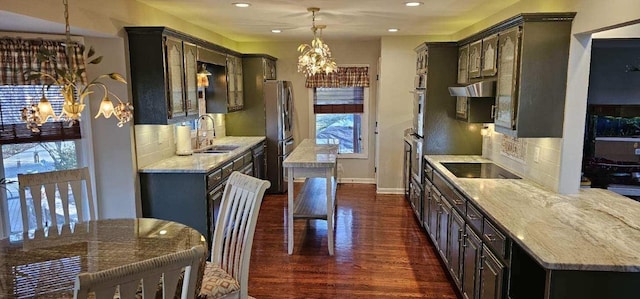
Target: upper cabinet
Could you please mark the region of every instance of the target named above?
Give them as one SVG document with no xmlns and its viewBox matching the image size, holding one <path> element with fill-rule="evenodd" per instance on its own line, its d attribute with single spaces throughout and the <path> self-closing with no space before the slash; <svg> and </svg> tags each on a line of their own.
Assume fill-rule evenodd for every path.
<svg viewBox="0 0 640 299">
<path fill-rule="evenodd" d="M 457 84 L 465 84 L 469 82 L 469 45 L 465 45 L 460 47 L 458 53 L 458 67 Z"/>
<path fill-rule="evenodd" d="M 520 27 L 518 26 L 501 34 L 499 40 L 499 64 L 500 70 L 497 82 L 496 107 L 496 112 L 494 121 L 496 126 L 510 129 L 515 128 L 517 97 L 516 91 L 518 82 L 514 80 L 518 69 L 518 56 L 520 44 Z"/>
<path fill-rule="evenodd" d="M 497 72 L 497 65 L 498 51 L 497 47 L 498 39 L 498 35 L 494 34 L 482 40 L 482 73 L 481 71 L 483 77 L 488 77 L 495 76 Z"/>
<path fill-rule="evenodd" d="M 482 60 L 481 56 L 482 54 L 482 40 L 477 40 L 479 41 L 474 42 L 469 45 L 469 64 L 468 68 L 469 72 L 469 78 L 478 78 L 481 76 Z"/>
<path fill-rule="evenodd" d="M 228 112 L 237 111 L 242 109 L 244 105 L 243 82 L 243 69 L 242 58 L 237 56 L 228 55 L 227 60 L 227 72 L 228 94 L 227 98 L 228 100 L 227 107 L 228 105 Z"/>
<path fill-rule="evenodd" d="M 198 56 L 203 48 L 215 53 L 225 53 L 222 55 L 234 55 L 239 58 L 241 54 L 165 27 L 124 27 L 128 35 L 128 41 L 130 60 L 131 81 L 134 109 L 134 124 L 159 124 L 163 125 L 181 122 L 194 119 L 199 115 L 198 81 L 197 77 L 198 67 Z M 234 86 L 234 106 L 242 102 L 242 83 Z M 242 82 L 241 60 L 234 69 L 235 82 Z M 222 88 L 226 88 L 226 79 Z"/>
</svg>

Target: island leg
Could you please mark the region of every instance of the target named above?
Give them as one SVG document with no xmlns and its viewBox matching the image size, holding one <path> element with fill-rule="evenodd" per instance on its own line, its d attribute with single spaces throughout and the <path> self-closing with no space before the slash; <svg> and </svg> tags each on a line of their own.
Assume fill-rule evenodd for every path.
<svg viewBox="0 0 640 299">
<path fill-rule="evenodd" d="M 327 216 L 327 225 L 328 247 L 329 255 L 332 256 L 334 255 L 334 234 L 335 230 L 334 223 L 334 202 L 332 194 L 333 194 L 332 190 L 333 190 L 332 176 L 333 171 L 332 168 L 328 168 L 325 170 L 326 184 L 326 194 Z"/>
<path fill-rule="evenodd" d="M 294 235 L 293 231 L 294 225 L 293 221 L 294 197 L 294 172 L 292 167 L 287 168 L 288 180 L 288 191 L 287 189 L 288 197 L 287 220 L 288 247 L 288 253 L 290 256 L 293 252 L 293 243 Z"/>
</svg>

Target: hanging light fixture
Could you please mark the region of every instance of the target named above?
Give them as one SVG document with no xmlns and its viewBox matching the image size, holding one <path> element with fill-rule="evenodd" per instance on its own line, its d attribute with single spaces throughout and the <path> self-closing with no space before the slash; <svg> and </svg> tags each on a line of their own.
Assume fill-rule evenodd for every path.
<svg viewBox="0 0 640 299">
<path fill-rule="evenodd" d="M 66 60 L 63 66 L 55 69 L 55 73 L 51 74 L 40 71 L 28 71 L 28 80 L 43 78 L 53 83 L 47 84 L 47 88 L 51 85 L 58 85 L 64 99 L 62 110 L 57 116 L 45 95 L 43 86 L 42 97 L 38 103 L 22 109 L 21 118 L 33 132 L 40 132 L 38 128 L 49 119 L 68 121 L 71 125 L 79 120 L 85 107 L 85 98 L 94 92 L 91 88 L 102 87 L 103 95 L 99 111 L 95 117 L 103 116 L 109 119 L 113 114 L 118 120 L 118 127 L 121 127 L 132 119 L 134 107 L 129 103 L 125 103 L 116 95 L 110 92 L 108 88 L 100 79 L 107 78 L 126 84 L 127 83 L 123 76 L 117 73 L 112 73 L 100 75 L 84 86 L 82 80 L 85 70 L 72 62 L 71 58 L 77 43 L 71 40 L 68 7 L 68 0 L 63 0 L 65 24 L 65 44 Z M 54 62 L 58 59 L 55 51 L 49 51 L 42 48 L 38 54 L 39 62 L 50 61 Z M 94 57 L 95 53 L 91 47 L 86 54 L 86 58 L 89 64 L 97 64 L 101 62 L 102 56 Z M 118 99 L 118 103 L 115 107 L 109 96 Z"/>
<path fill-rule="evenodd" d="M 331 51 L 326 43 L 323 42 L 321 38 L 323 29 L 326 28 L 326 25 L 315 25 L 315 13 L 321 9 L 314 7 L 306 9 L 310 12 L 312 12 L 312 25 L 311 29 L 314 36 L 310 46 L 309 44 L 302 44 L 298 47 L 298 51 L 301 52 L 298 62 L 298 72 L 303 72 L 307 78 L 319 72 L 330 73 L 336 71 L 337 67 L 336 63 L 331 55 Z M 317 31 L 320 30 L 320 36 L 317 36 Z"/>
<path fill-rule="evenodd" d="M 200 87 L 208 87 L 209 85 L 209 81 L 207 77 L 213 75 L 206 69 L 206 65 L 204 63 L 200 65 L 200 66 L 197 73 L 197 86 Z"/>
</svg>

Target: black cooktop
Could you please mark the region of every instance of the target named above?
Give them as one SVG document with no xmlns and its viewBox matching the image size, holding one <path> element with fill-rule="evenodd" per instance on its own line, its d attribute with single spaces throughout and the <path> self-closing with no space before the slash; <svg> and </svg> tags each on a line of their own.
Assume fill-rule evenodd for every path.
<svg viewBox="0 0 640 299">
<path fill-rule="evenodd" d="M 495 164 L 491 163 L 476 163 L 454 162 L 449 163 L 441 163 L 443 166 L 457 177 L 462 178 L 481 178 L 504 179 L 520 179 L 520 177 L 514 174 Z"/>
</svg>

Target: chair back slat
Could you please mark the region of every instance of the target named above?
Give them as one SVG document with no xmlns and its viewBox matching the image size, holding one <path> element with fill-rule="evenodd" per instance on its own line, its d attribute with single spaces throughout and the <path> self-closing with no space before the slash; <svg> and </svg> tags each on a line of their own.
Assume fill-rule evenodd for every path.
<svg viewBox="0 0 640 299">
<path fill-rule="evenodd" d="M 240 298 L 248 298 L 248 275 L 253 237 L 260 207 L 266 189 L 270 187 L 269 181 L 259 179 L 234 171 L 230 176 L 225 187 L 218 218 L 216 222 L 213 240 L 213 246 L 211 258 L 211 262 L 219 266 L 239 282 L 240 288 Z"/>
<path fill-rule="evenodd" d="M 91 181 L 88 168 L 83 168 L 57 171 L 29 174 L 18 174 L 19 191 L 22 215 L 23 231 L 25 232 L 32 228 L 29 226 L 31 213 L 26 196 L 25 190 L 29 189 L 32 201 L 36 222 L 35 229 L 39 229 L 43 228 L 42 194 L 43 187 L 49 209 L 49 218 L 51 223 L 46 222 L 50 226 L 54 226 L 58 224 L 56 209 L 56 189 L 60 200 L 60 205 L 63 211 L 63 224 L 71 223 L 69 207 L 69 191 L 71 188 L 71 193 L 75 204 L 79 222 L 87 221 L 96 219 L 92 194 Z M 83 200 L 83 186 L 85 187 L 87 199 Z M 89 217 L 84 216 L 87 209 L 89 212 Z"/>
<path fill-rule="evenodd" d="M 162 284 L 163 298 L 173 298 L 182 272 L 185 273 L 182 282 L 181 299 L 193 299 L 196 293 L 194 280 L 206 252 L 205 246 L 200 245 L 190 249 L 119 267 L 93 273 L 80 273 L 76 278 L 74 290 L 74 299 L 88 299 L 90 293 L 94 293 L 96 299 L 106 298 L 113 299 L 119 289 L 119 298 L 136 298 L 140 287 L 142 298 L 153 299 L 160 281 Z"/>
</svg>

